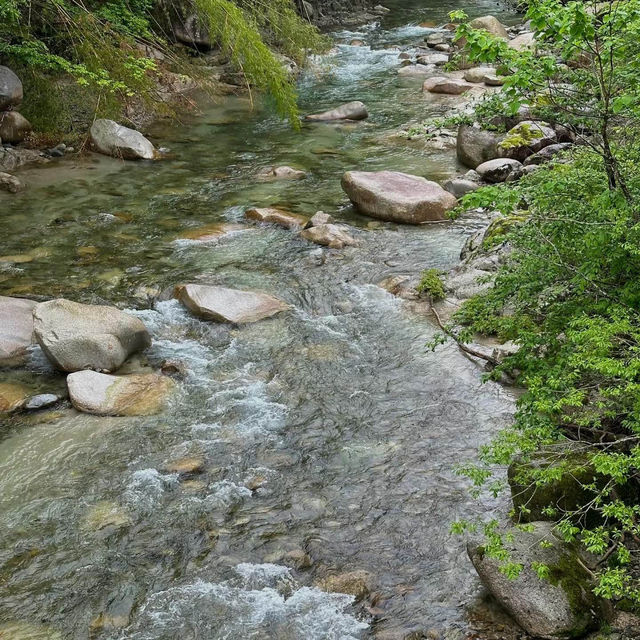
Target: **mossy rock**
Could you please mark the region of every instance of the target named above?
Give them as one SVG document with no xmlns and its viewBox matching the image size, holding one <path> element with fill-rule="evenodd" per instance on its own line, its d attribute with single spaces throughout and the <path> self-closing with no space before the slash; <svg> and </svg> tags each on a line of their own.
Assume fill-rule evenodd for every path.
<svg viewBox="0 0 640 640">
<path fill-rule="evenodd" d="M 589 575 L 580 562 L 575 548 L 561 540 L 555 535 L 552 524 L 547 522 L 534 522 L 523 528 L 500 529 L 499 533 L 503 542 L 502 550 L 509 554 L 507 558 L 498 560 L 481 541 L 468 544 L 468 553 L 484 585 L 525 631 L 533 637 L 551 640 L 567 640 L 580 637 L 592 628 L 597 627 L 601 612 L 600 604 L 592 591 L 593 586 Z M 504 573 L 503 567 L 507 561 L 520 567 L 519 575 L 513 579 Z M 545 569 L 546 576 L 540 577 L 541 566 Z"/>
<path fill-rule="evenodd" d="M 516 460 L 508 468 L 508 480 L 511 490 L 515 521 L 522 523 L 544 520 L 555 521 L 562 514 L 575 511 L 594 498 L 594 490 L 590 487 L 603 488 L 607 480 L 596 473 L 584 448 L 564 444 L 548 447 L 538 452 L 529 460 Z M 598 525 L 598 515 L 594 512 L 586 515 L 590 524 Z"/>
</svg>

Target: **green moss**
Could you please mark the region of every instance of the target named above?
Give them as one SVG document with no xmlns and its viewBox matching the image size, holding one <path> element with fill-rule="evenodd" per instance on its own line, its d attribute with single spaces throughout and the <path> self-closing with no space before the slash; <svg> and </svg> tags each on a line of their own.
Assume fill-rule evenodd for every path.
<svg viewBox="0 0 640 640">
<path fill-rule="evenodd" d="M 510 131 L 506 137 L 500 142 L 500 147 L 504 149 L 510 149 L 514 148 L 527 147 L 537 140 L 543 137 L 543 132 L 537 127 L 535 127 L 528 123 L 520 123 Z"/>
<path fill-rule="evenodd" d="M 489 250 L 503 243 L 514 228 L 526 220 L 528 216 L 525 212 L 497 218 L 491 223 L 486 232 L 483 241 L 483 249 Z"/>
<path fill-rule="evenodd" d="M 428 269 L 422 272 L 421 279 L 416 289 L 419 293 L 427 293 L 433 301 L 443 300 L 446 296 L 443 284 L 437 269 Z"/>
</svg>

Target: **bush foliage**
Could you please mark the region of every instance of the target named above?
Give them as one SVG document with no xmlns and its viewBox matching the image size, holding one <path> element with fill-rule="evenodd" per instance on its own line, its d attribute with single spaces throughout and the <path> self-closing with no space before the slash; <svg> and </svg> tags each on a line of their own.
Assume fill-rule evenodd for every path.
<svg viewBox="0 0 640 640">
<path fill-rule="evenodd" d="M 516 52 L 504 42 L 462 24 L 457 33 L 467 39 L 472 60 L 499 63 L 508 75 L 501 97 L 513 115 L 524 105 L 569 128 L 582 144 L 567 155 L 513 184 L 483 188 L 465 197 L 463 207 L 483 207 L 517 220 L 499 238 L 512 246 L 510 256 L 497 273 L 494 288 L 464 304 L 454 321 L 462 327 L 456 337 L 465 342 L 478 332 L 514 341 L 520 349 L 503 361 L 491 375 L 509 374 L 525 391 L 518 401 L 514 424 L 481 451 L 481 463 L 461 469 L 479 489 L 484 486 L 497 493 L 505 486 L 495 466 L 518 466 L 518 483 L 541 495 L 556 495 L 548 489 L 570 474 L 580 485 L 580 502 L 573 505 L 550 500 L 543 507 L 543 517 L 556 523 L 559 534 L 599 556 L 591 570 L 595 593 L 628 608 L 640 610 L 640 286 L 640 144 L 640 62 L 640 2 L 561 2 L 557 0 L 530 0 L 528 13 L 538 42 L 538 51 Z M 496 533 L 496 521 L 485 523 L 488 553 L 502 561 L 504 573 L 515 578 L 523 567 L 511 563 Z M 511 513 L 517 527 L 531 520 L 526 501 Z M 546 465 L 525 464 L 551 450 L 555 452 Z M 470 524 L 457 522 L 453 529 L 460 531 Z M 549 568 L 539 567 L 542 577 Z"/>
<path fill-rule="evenodd" d="M 179 54 L 173 45 L 167 12 L 174 18 L 194 13 L 218 46 L 229 55 L 238 69 L 246 75 L 247 84 L 267 91 L 274 99 L 279 113 L 297 123 L 296 87 L 273 50 L 277 49 L 300 63 L 309 50 L 323 47 L 327 43 L 317 30 L 296 13 L 292 0 L 276 0 L 266 3 L 255 0 L 195 0 L 191 3 L 171 3 L 169 10 L 161 0 L 89 0 L 83 3 L 72 0 L 0 0 L 0 60 L 26 77 L 26 84 L 49 84 L 48 101 L 58 95 L 61 109 L 71 80 L 84 89 L 79 104 L 90 97 L 94 109 L 100 116 L 136 97 L 154 103 L 153 91 L 159 70 L 157 59 L 148 52 L 151 46 L 182 72 L 189 68 L 188 56 Z M 42 126 L 46 126 L 47 114 L 55 114 L 50 105 L 31 105 L 32 109 L 41 113 Z M 40 96 L 31 91 L 27 98 L 34 104 Z"/>
</svg>

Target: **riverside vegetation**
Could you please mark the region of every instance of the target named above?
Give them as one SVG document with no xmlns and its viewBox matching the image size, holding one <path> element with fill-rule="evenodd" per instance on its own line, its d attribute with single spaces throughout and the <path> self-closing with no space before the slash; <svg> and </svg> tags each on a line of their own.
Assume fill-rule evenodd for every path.
<svg viewBox="0 0 640 640">
<path fill-rule="evenodd" d="M 135 100 L 153 113 L 167 108 L 156 99 L 156 86 L 167 69 L 181 76 L 191 76 L 207 86 L 207 70 L 200 59 L 173 45 L 176 38 L 201 50 L 211 49 L 214 42 L 242 74 L 247 84 L 267 91 L 281 114 L 297 124 L 296 85 L 277 55 L 283 54 L 300 64 L 310 50 L 323 50 L 329 41 L 297 12 L 292 0 L 272 0 L 266 2 L 219 0 L 198 0 L 174 3 L 161 0 L 93 0 L 89 2 L 34 0 L 1 0 L 0 5 L 0 58 L 21 77 L 30 98 L 24 114 L 40 133 L 58 134 L 74 131 L 80 122 L 96 117 L 120 117 L 125 106 Z"/>
<path fill-rule="evenodd" d="M 536 46 L 517 51 L 501 39 L 463 23 L 456 33 L 467 40 L 466 55 L 475 62 L 494 63 L 505 78 L 500 100 L 488 112 L 495 130 L 500 122 L 526 112 L 526 117 L 564 124 L 579 144 L 516 183 L 485 187 L 463 197 L 461 208 L 483 207 L 515 222 L 493 244 L 503 244 L 510 252 L 489 290 L 466 301 L 449 328 L 462 343 L 472 340 L 474 334 L 493 334 L 518 346 L 489 374 L 494 378 L 506 373 L 524 388 L 513 425 L 481 451 L 481 464 L 460 469 L 478 488 L 485 486 L 498 493 L 504 486 L 495 466 L 510 465 L 509 478 L 513 495 L 512 528 L 504 531 L 496 519 L 481 523 L 457 522 L 456 531 L 480 527 L 486 535 L 483 553 L 499 561 L 503 574 L 517 580 L 524 566 L 509 550 L 517 532 L 533 531 L 532 521 L 549 520 L 558 535 L 592 561 L 578 561 L 594 594 L 628 611 L 640 611 L 640 255 L 640 145 L 640 4 L 636 0 L 601 2 L 560 2 L 556 0 L 529 0 L 526 11 Z M 558 568 L 543 562 L 532 563 L 541 579 L 554 581 Z"/>
<path fill-rule="evenodd" d="M 594 3 L 530 0 L 526 11 L 530 29 L 512 38 L 495 17 L 486 16 L 467 23 L 463 12 L 453 12 L 452 19 L 462 22 L 454 37 L 444 29 L 425 38 L 430 49 L 399 69 L 399 75 L 430 75 L 458 48 L 447 70 L 424 81 L 424 94 L 460 96 L 483 82 L 488 96 L 476 108 L 440 121 L 443 126 L 458 125 L 458 158 L 474 170 L 441 186 L 418 176 L 392 171 L 346 171 L 341 186 L 359 212 L 383 221 L 410 224 L 442 221 L 458 201 L 457 213 L 479 208 L 495 217 L 471 257 L 500 265 L 491 282 L 483 282 L 443 329 L 474 357 L 484 357 L 464 344 L 486 333 L 513 347 L 486 358 L 494 368 L 487 378 L 512 380 L 524 389 L 513 425 L 481 451 L 481 464 L 459 468 L 477 487 L 498 494 L 506 485 L 498 468 L 507 466 L 513 505 L 509 527 L 496 520 L 454 522 L 455 532 L 482 530 L 485 541 L 470 545 L 469 554 L 488 587 L 532 636 L 555 639 L 582 636 L 604 621 L 616 620 L 614 610 L 640 611 L 640 506 L 638 502 L 640 455 L 638 339 L 640 199 L 638 130 L 640 111 L 638 85 L 640 1 Z M 158 57 L 195 76 L 200 59 L 176 53 L 166 30 L 171 19 L 160 2 L 23 4 L 10 0 L 3 5 L 2 57 L 31 82 L 54 85 L 52 113 L 67 115 L 50 123 L 72 127 L 78 105 L 69 104 L 68 82 L 89 101 L 91 115 L 120 114 L 132 98 L 152 101 Z M 35 336 L 50 364 L 65 374 L 68 393 L 76 410 L 98 416 L 140 417 L 167 411 L 179 389 L 184 364 L 172 361 L 132 370 L 125 363 L 132 354 L 149 349 L 152 334 L 139 319 L 115 309 L 55 300 L 38 304 L 5 297 L 1 310 L 22 329 L 15 354 L 24 365 Z M 195 49 L 219 45 L 249 84 L 269 92 L 280 115 L 299 125 L 294 85 L 271 46 L 301 62 L 309 49 L 321 49 L 327 42 L 295 13 L 293 4 L 198 0 L 179 19 Z M 221 287 L 216 273 L 212 282 L 178 285 L 172 294 L 192 315 L 204 321 L 240 327 L 277 317 L 279 322 L 291 321 L 293 303 L 264 293 Z M 373 234 L 339 224 L 321 211 L 310 219 L 275 208 L 243 208 L 244 220 L 283 226 L 294 243 L 297 237 L 329 248 L 318 250 L 321 264 L 338 250 L 348 257 Z M 436 318 L 454 286 L 429 267 L 406 298 L 429 297 Z M 343 121 L 350 127 L 370 114 L 362 102 L 353 102 L 308 117 L 309 122 Z M 306 181 L 307 172 L 289 167 L 269 166 L 257 174 L 257 181 Z M 187 469 L 175 483 L 209 471 L 201 454 L 165 468 Z M 61 401 L 58 395 L 17 398 L 10 411 L 28 411 Z M 247 229 L 235 219 L 208 231 L 207 239 Z M 486 136 L 486 147 L 463 150 L 465 136 Z M 370 587 L 337 586 L 324 588 L 366 597 Z M 302 571 L 315 564 L 304 548 L 294 549 Z M 570 615 L 567 623 L 555 592 L 538 585 L 562 589 Z M 125 628 L 134 606 L 132 601 L 117 623 Z M 384 288 L 402 291 L 404 279 L 396 277 Z M 491 559 L 499 564 L 499 577 L 484 570 Z M 117 123 L 98 119 L 107 136 Z M 368 571 L 353 572 L 362 583 L 372 579 Z M 527 606 L 511 600 L 515 588 Z M 57 29 L 62 22 L 69 30 L 62 38 Z M 367 625 L 347 619 L 353 630 Z M 445 338 L 438 335 L 430 344 L 436 348 Z M 156 151 L 147 140 L 150 160 Z"/>
</svg>

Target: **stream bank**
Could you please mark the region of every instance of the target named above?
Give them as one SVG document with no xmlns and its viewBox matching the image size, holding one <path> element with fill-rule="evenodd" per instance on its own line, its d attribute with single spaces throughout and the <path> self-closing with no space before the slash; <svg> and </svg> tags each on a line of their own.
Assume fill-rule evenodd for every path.
<svg viewBox="0 0 640 640">
<path fill-rule="evenodd" d="M 8 595 L 0 604 L 0 620 L 17 634 L 103 638 L 174 638 L 216 632 L 231 638 L 246 638 L 247 631 L 277 638 L 430 637 L 459 638 L 471 632 L 464 609 L 481 591 L 458 539 L 448 534 L 450 521 L 499 506 L 488 498 L 473 504 L 452 469 L 510 419 L 514 399 L 507 389 L 479 382 L 478 369 L 451 346 L 433 354 L 423 346 L 437 330 L 428 317 L 412 310 L 377 285 L 387 277 L 454 266 L 467 236 L 487 223 L 480 218 L 431 227 L 406 227 L 364 218 L 345 201 L 338 179 L 346 168 L 394 169 L 443 180 L 459 172 L 452 150 L 399 142 L 389 134 L 408 121 L 448 108 L 447 98 L 424 99 L 419 78 L 397 78 L 398 55 L 433 29 L 390 24 L 338 34 L 341 43 L 364 38 L 365 47 L 342 44 L 300 81 L 304 109 L 313 112 L 353 99 L 364 99 L 372 114 L 365 123 L 307 124 L 298 139 L 276 119 L 251 111 L 247 99 L 233 96 L 178 128 L 159 123 L 149 137 L 173 154 L 160 164 L 126 164 L 100 155 L 64 160 L 55 167 L 24 170 L 30 190 L 12 197 L 4 255 L 23 258 L 3 261 L 3 294 L 38 298 L 62 296 L 89 303 L 111 303 L 130 310 L 152 331 L 153 346 L 139 367 L 157 369 L 166 360 L 180 361 L 186 374 L 168 411 L 155 418 L 108 418 L 83 415 L 64 405 L 43 413 L 15 415 L 4 424 L 0 468 L 4 538 L 0 552 Z M 160 294 L 178 282 L 191 281 L 267 291 L 288 302 L 291 311 L 257 325 L 233 327 L 200 321 Z M 359 247 L 322 251 L 280 228 L 245 224 L 242 213 L 249 206 L 271 205 L 308 215 L 321 208 L 351 226 Z M 36 390 L 57 390 L 61 380 L 36 348 L 26 370 L 6 371 L 5 378 Z M 306 178 L 293 182 L 256 181 L 259 170 L 285 164 L 306 170 Z M 171 464 L 186 457 L 204 460 L 199 470 L 182 473 Z M 318 589 L 362 593 L 361 605 L 352 608 L 349 598 Z M 212 224 L 237 225 L 232 231 L 212 237 Z M 433 19 L 442 23 L 450 6 L 432 9 Z"/>
</svg>

